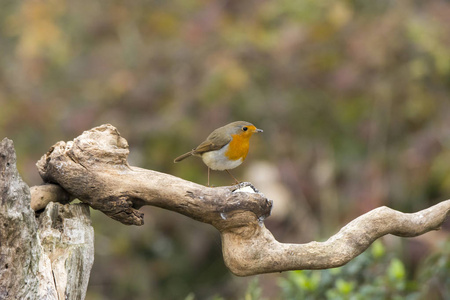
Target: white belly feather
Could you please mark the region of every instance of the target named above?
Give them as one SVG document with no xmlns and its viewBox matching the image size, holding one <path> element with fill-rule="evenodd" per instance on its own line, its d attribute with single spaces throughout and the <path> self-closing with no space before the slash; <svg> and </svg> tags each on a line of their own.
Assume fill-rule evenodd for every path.
<svg viewBox="0 0 450 300">
<path fill-rule="evenodd" d="M 207 153 L 202 154 L 202 159 L 205 164 L 210 168 L 213 170 L 221 170 L 219 171 L 227 170 L 235 168 L 240 165 L 243 161 L 243 159 L 241 158 L 237 160 L 233 161 L 229 160 L 225 155 L 229 147 L 229 143 L 227 145 L 220 149 L 215 151 L 205 152 Z"/>
</svg>

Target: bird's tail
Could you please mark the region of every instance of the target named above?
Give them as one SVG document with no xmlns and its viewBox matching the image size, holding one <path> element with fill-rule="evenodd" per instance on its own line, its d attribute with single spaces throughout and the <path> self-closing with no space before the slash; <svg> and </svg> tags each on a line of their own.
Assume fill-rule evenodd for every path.
<svg viewBox="0 0 450 300">
<path fill-rule="evenodd" d="M 192 151 L 188 152 L 174 159 L 174 163 L 180 162 L 181 161 L 193 155 Z"/>
</svg>

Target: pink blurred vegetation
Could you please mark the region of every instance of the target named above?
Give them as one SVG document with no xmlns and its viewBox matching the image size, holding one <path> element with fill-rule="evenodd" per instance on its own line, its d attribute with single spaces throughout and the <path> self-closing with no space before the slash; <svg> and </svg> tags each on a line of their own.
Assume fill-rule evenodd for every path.
<svg viewBox="0 0 450 300">
<path fill-rule="evenodd" d="M 13 140 L 17 151 L 19 172 L 30 186 L 42 183 L 34 164 L 56 141 L 73 139 L 83 131 L 107 122 L 115 125 L 130 144 L 130 164 L 167 173 L 200 183 L 206 184 L 206 167 L 195 157 L 174 166 L 173 158 L 197 145 L 214 129 L 235 120 L 246 120 L 263 129 L 263 134 L 253 138 L 248 160 L 233 173 L 242 180 L 251 182 L 274 201 L 273 216 L 265 222 L 281 242 L 301 242 L 325 239 L 350 220 L 378 206 L 385 205 L 406 212 L 417 211 L 450 197 L 450 28 L 450 1 L 281 0 L 221 1 L 191 0 L 159 1 L 59 1 L 55 0 L 11 1 L 2 2 L 0 13 L 0 138 L 7 137 Z M 145 208 L 145 226 L 126 227 L 92 210 L 93 222 L 96 234 L 96 257 L 87 299 L 150 299 L 181 299 L 191 291 L 202 299 L 218 293 L 232 298 L 242 294 L 249 280 L 232 276 L 223 265 L 219 236 L 212 228 L 181 216 L 155 208 Z M 399 252 L 410 272 L 437 246 L 437 241 L 448 239 L 449 228 L 413 239 L 383 238 L 388 250 Z M 267 296 L 277 289 L 276 274 L 260 276 Z M 227 174 L 213 171 L 211 181 L 217 185 L 231 185 Z"/>
</svg>

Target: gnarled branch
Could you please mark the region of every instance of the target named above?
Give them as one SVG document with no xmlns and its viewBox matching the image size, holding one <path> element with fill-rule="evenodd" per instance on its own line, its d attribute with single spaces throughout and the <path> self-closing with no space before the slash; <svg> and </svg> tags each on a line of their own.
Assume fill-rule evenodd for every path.
<svg viewBox="0 0 450 300">
<path fill-rule="evenodd" d="M 264 225 L 263 220 L 270 215 L 272 201 L 268 200 L 249 183 L 244 183 L 236 186 L 211 188 L 200 185 L 169 175 L 128 165 L 127 158 L 129 152 L 127 142 L 112 125 L 103 125 L 85 132 L 70 142 L 57 142 L 37 164 L 40 174 L 45 181 L 58 184 L 75 197 L 124 224 L 143 225 L 143 214 L 137 210 L 144 205 L 157 206 L 183 214 L 196 220 L 210 224 L 219 230 L 221 234 L 224 260 L 229 269 L 235 274 L 242 276 L 298 269 L 320 269 L 336 267 L 344 264 L 364 251 L 375 240 L 383 235 L 390 234 L 406 237 L 416 236 L 439 228 L 446 218 L 450 210 L 450 199 L 422 211 L 412 214 L 406 214 L 384 207 L 377 208 L 354 220 L 325 242 L 312 242 L 305 244 L 287 244 L 278 242 Z"/>
</svg>

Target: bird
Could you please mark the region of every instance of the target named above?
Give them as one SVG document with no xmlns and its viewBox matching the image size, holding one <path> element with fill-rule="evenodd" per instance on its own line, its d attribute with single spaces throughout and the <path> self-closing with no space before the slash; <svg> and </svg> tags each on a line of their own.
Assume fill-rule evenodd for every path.
<svg viewBox="0 0 450 300">
<path fill-rule="evenodd" d="M 174 163 L 179 162 L 191 156 L 200 156 L 208 168 L 208 187 L 210 182 L 210 169 L 223 171 L 224 170 L 235 180 L 236 184 L 241 183 L 228 171 L 237 167 L 245 160 L 249 150 L 249 138 L 255 133 L 263 132 L 263 130 L 257 128 L 251 123 L 244 121 L 236 121 L 216 129 L 201 143 L 197 147 L 186 153 L 181 155 L 174 159 Z"/>
</svg>

